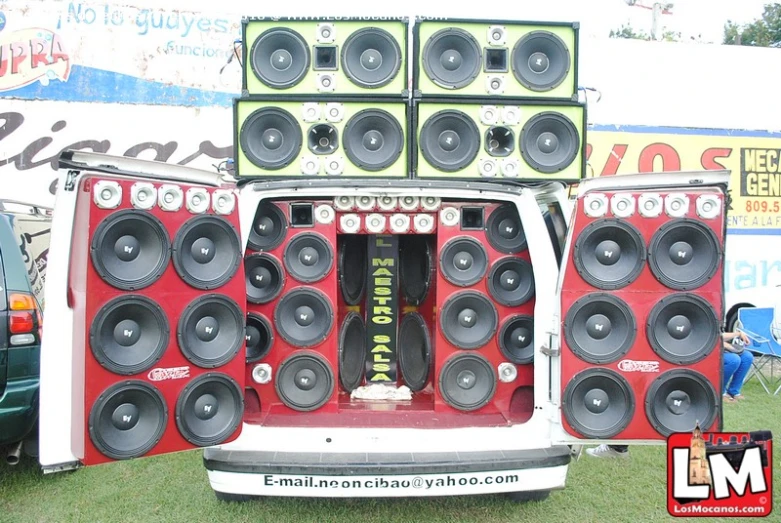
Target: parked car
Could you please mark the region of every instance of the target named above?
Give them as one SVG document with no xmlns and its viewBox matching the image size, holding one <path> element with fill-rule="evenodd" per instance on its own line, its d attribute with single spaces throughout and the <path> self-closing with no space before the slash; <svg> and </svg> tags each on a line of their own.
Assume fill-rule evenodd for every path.
<svg viewBox="0 0 781 523">
<path fill-rule="evenodd" d="M 0 446 L 7 446 L 6 461 L 13 465 L 18 462 L 23 451 L 37 455 L 37 429 L 39 397 L 40 351 L 44 300 L 43 295 L 44 279 L 51 214 L 49 210 L 27 204 L 0 199 Z"/>
</svg>

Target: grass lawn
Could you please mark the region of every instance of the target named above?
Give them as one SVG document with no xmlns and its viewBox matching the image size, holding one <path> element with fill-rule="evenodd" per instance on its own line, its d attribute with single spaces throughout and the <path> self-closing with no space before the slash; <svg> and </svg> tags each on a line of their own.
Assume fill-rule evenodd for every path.
<svg viewBox="0 0 781 523">
<path fill-rule="evenodd" d="M 201 461 L 201 452 L 195 451 L 89 468 L 70 473 L 43 476 L 32 459 L 12 468 L 0 463 L 0 522 L 84 522 L 208 521 L 255 522 L 379 522 L 386 523 L 478 521 L 482 523 L 515 521 L 606 522 L 676 521 L 666 513 L 666 475 L 664 446 L 631 448 L 629 460 L 597 460 L 586 455 L 570 466 L 567 489 L 552 493 L 549 499 L 540 503 L 515 504 L 499 496 L 479 496 L 452 498 L 372 499 L 339 500 L 271 498 L 242 504 L 218 502 L 210 489 Z M 771 430 L 779 443 L 781 432 L 781 396 L 771 398 L 752 380 L 743 389 L 748 398 L 741 403 L 725 405 L 725 431 Z M 774 513 L 764 521 L 781 521 L 781 465 L 776 459 L 774 474 Z M 736 518 L 709 518 L 702 521 L 736 521 Z"/>
</svg>

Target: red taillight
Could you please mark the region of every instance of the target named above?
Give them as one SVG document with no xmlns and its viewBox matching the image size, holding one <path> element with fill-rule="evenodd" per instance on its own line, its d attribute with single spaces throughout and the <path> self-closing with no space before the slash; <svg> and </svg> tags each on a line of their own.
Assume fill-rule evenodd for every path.
<svg viewBox="0 0 781 523">
<path fill-rule="evenodd" d="M 9 330 L 10 334 L 34 334 L 37 330 L 40 337 L 42 325 L 40 311 L 33 296 L 25 293 L 12 293 L 9 297 L 9 306 L 10 310 L 9 319 Z"/>
<path fill-rule="evenodd" d="M 13 312 L 9 317 L 9 330 L 11 334 L 19 334 L 32 333 L 35 328 L 35 321 L 32 313 L 28 312 Z"/>
</svg>

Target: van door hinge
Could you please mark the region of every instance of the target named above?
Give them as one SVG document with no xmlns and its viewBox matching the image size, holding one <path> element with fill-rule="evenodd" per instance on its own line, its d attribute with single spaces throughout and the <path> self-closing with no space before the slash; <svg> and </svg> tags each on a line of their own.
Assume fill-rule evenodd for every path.
<svg viewBox="0 0 781 523">
<path fill-rule="evenodd" d="M 558 344 L 554 343 L 554 339 L 558 335 L 548 332 L 546 341 L 543 344 L 540 350 L 542 353 L 550 357 L 556 357 L 560 355 L 560 350 Z"/>
<path fill-rule="evenodd" d="M 72 192 L 75 188 L 76 182 L 75 184 L 77 178 L 79 174 L 79 171 L 73 170 L 69 170 L 66 179 L 64 189 L 65 191 Z"/>
</svg>

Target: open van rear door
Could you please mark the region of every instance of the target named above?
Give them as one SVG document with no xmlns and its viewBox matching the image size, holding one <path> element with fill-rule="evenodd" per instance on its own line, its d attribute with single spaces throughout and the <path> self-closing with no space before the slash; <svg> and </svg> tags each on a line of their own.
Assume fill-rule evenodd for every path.
<svg viewBox="0 0 781 523">
<path fill-rule="evenodd" d="M 243 411 L 246 300 L 236 188 L 217 174 L 167 164 L 82 152 L 68 152 L 61 159 L 61 174 L 53 218 L 46 289 L 47 312 L 41 359 L 40 462 L 46 472 L 190 449 L 231 441 L 239 436 Z"/>
<path fill-rule="evenodd" d="M 663 442 L 670 433 L 692 431 L 697 425 L 704 431 L 721 429 L 721 332 L 723 313 L 723 265 L 729 172 L 712 171 L 601 177 L 587 180 L 580 184 L 567 238 L 557 291 L 560 305 L 558 340 L 551 344 L 551 398 L 560 413 L 552 431 L 554 443 L 597 443 L 630 444 Z"/>
</svg>

